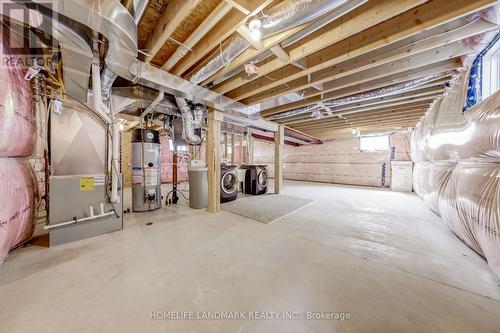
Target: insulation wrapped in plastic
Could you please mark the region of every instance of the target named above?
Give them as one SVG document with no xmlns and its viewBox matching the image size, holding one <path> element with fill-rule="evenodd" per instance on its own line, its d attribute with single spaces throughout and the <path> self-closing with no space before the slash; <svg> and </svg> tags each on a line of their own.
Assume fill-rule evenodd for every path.
<svg viewBox="0 0 500 333">
<path fill-rule="evenodd" d="M 429 208 L 437 214 L 440 215 L 439 207 L 439 203 L 442 193 L 446 186 L 456 164 L 453 162 L 443 162 L 439 163 L 425 162 L 419 162 L 414 165 L 413 187 L 418 196 L 427 204 Z"/>
<path fill-rule="evenodd" d="M 389 95 L 397 93 L 401 93 L 407 90 L 432 81 L 444 76 L 449 75 L 449 73 L 441 73 L 439 74 L 435 74 L 402 83 L 396 84 L 386 87 L 372 90 L 358 94 L 340 98 L 323 101 L 326 106 L 332 108 L 346 104 Z M 313 105 L 293 110 L 275 115 L 268 118 L 270 120 L 282 119 L 307 113 L 311 112 L 319 107 Z"/>
<path fill-rule="evenodd" d="M 429 161 L 478 159 L 490 161 L 500 161 L 500 90 L 493 95 L 465 112 L 460 122 L 441 125 L 436 125 L 437 120 L 430 115 L 419 124 L 413 134 L 412 139 L 412 157 L 413 161 L 431 160 Z"/>
<path fill-rule="evenodd" d="M 391 160 L 409 160 L 409 133 L 405 132 L 391 133 L 391 151 L 383 151 L 368 152 L 359 150 L 359 138 L 353 137 L 332 140 L 328 140 L 320 145 L 303 145 L 298 147 L 285 145 L 284 160 L 284 178 L 288 180 L 295 180 L 332 183 L 380 187 L 389 186 L 391 171 Z M 270 176 L 274 178 L 274 144 L 256 139 L 254 143 L 254 164 L 267 164 Z"/>
<path fill-rule="evenodd" d="M 261 33 L 262 39 L 272 35 L 299 25 L 312 20 L 334 9 L 347 0 L 286 0 L 267 11 L 262 19 Z M 219 50 L 210 57 L 199 70 L 194 73 L 189 79 L 193 83 L 197 84 L 203 81 L 231 62 L 235 58 L 251 46 L 251 43 L 237 33 L 233 33 L 222 45 Z"/>
<path fill-rule="evenodd" d="M 2 196 L 0 208 L 0 263 L 2 263 L 8 252 L 12 248 L 31 237 L 34 225 L 34 220 L 37 202 L 37 183 L 29 162 L 27 159 L 8 158 L 0 158 L 0 192 Z"/>
<path fill-rule="evenodd" d="M 4 157 L 8 156 L 12 157 L 29 156 L 33 150 L 35 145 L 35 140 L 36 124 L 34 118 L 34 111 L 30 86 L 28 82 L 24 80 L 24 71 L 18 64 L 8 67 L 4 66 L 0 71 L 0 80 L 2 83 L 0 90 L 0 157 Z M 9 57 L 9 49 L 2 39 L 0 43 L 4 51 L 4 57 Z"/>
<path fill-rule="evenodd" d="M 454 169 L 452 174 L 442 192 L 443 193 L 439 201 L 439 207 L 442 217 L 457 236 L 478 253 L 483 255 L 494 272 L 500 277 L 500 175 L 500 164 L 494 163 L 460 162 Z"/>
</svg>

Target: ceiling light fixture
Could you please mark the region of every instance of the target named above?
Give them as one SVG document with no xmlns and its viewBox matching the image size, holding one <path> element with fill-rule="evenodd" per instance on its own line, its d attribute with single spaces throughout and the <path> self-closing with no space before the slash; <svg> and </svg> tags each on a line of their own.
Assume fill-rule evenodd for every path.
<svg viewBox="0 0 500 333">
<path fill-rule="evenodd" d="M 249 23 L 249 29 L 252 30 L 260 30 L 261 26 L 261 21 L 257 18 L 253 18 Z"/>
<path fill-rule="evenodd" d="M 248 25 L 250 31 L 250 35 L 252 39 L 256 40 L 260 40 L 261 36 L 261 30 L 260 32 L 261 25 L 262 25 L 260 20 L 257 18 L 255 18 L 251 20 Z"/>
<path fill-rule="evenodd" d="M 258 39 L 259 41 L 261 37 L 261 33 L 260 30 L 251 30 L 250 32 L 251 38 L 257 41 Z"/>
</svg>

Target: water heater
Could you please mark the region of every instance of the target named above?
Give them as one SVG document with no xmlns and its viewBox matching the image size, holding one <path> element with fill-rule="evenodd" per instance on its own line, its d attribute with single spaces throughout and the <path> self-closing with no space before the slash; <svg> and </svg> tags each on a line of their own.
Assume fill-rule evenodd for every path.
<svg viewBox="0 0 500 333">
<path fill-rule="evenodd" d="M 151 129 L 135 128 L 132 134 L 132 155 L 131 159 L 132 171 L 132 209 L 137 212 L 154 210 L 161 207 L 160 155 L 160 139 L 159 132 Z"/>
</svg>

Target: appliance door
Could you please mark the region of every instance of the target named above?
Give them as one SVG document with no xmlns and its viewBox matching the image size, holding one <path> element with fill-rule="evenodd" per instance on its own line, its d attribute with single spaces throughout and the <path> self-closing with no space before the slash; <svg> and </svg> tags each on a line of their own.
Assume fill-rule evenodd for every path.
<svg viewBox="0 0 500 333">
<path fill-rule="evenodd" d="M 262 169 L 258 171 L 257 179 L 258 185 L 262 188 L 263 188 L 267 187 L 268 183 L 268 179 L 269 179 L 267 170 L 266 169 Z"/>
<path fill-rule="evenodd" d="M 238 177 L 237 172 L 233 170 L 226 173 L 222 176 L 221 181 L 221 190 L 226 194 L 230 195 L 234 194 L 237 190 L 238 181 Z"/>
</svg>

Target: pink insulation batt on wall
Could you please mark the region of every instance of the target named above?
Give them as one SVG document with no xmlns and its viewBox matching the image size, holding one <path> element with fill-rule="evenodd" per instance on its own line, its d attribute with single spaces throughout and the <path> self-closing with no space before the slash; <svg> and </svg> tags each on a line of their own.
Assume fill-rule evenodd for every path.
<svg viewBox="0 0 500 333">
<path fill-rule="evenodd" d="M 27 239 L 31 236 L 34 224 L 36 201 L 38 186 L 29 162 L 28 158 L 35 148 L 36 138 L 36 125 L 33 102 L 29 83 L 23 79 L 25 71 L 18 65 L 9 67 L 3 66 L 0 70 L 0 194 L 0 264 L 4 260 L 9 250 Z M 0 42 L 5 57 L 10 54 L 9 50 L 3 39 Z"/>
<path fill-rule="evenodd" d="M 29 156 L 34 148 L 36 137 L 36 126 L 31 92 L 29 82 L 24 80 L 24 70 L 18 67 L 11 67 L 7 68 L 0 68 L 0 157 L 9 157 Z"/>
<path fill-rule="evenodd" d="M 160 156 L 161 160 L 161 168 L 160 173 L 161 183 L 171 183 L 172 179 L 173 163 L 172 165 L 173 157 L 173 153 L 170 149 L 168 136 L 160 136 L 161 150 Z M 177 164 L 177 174 L 178 182 L 183 182 L 188 180 L 187 169 L 188 162 L 185 156 L 179 153 Z"/>
<path fill-rule="evenodd" d="M 410 159 L 409 154 L 410 149 L 409 144 L 410 138 L 408 132 L 397 132 L 390 135 L 390 149 L 385 151 L 366 152 L 360 150 L 358 137 L 353 137 L 342 139 L 329 140 L 322 144 L 305 145 L 297 147 L 286 145 L 284 156 L 284 179 L 306 181 L 368 186 L 385 187 L 390 186 L 390 160 L 406 161 Z M 274 143 L 255 140 L 254 147 L 254 164 L 267 164 L 272 178 L 274 174 Z"/>
<path fill-rule="evenodd" d="M 21 158 L 0 158 L 0 192 L 2 197 L 0 200 L 2 203 L 0 206 L 0 264 L 10 249 L 27 239 L 31 236 L 36 205 L 35 199 L 37 192 L 37 183 L 33 172 L 27 159 Z"/>
</svg>

